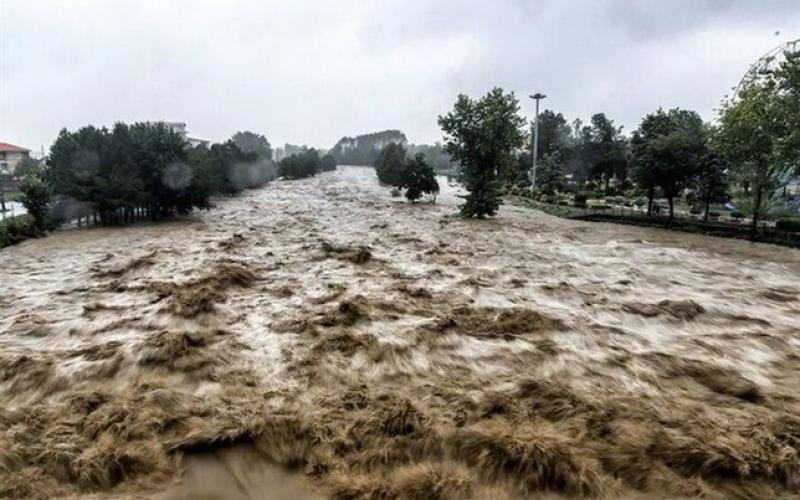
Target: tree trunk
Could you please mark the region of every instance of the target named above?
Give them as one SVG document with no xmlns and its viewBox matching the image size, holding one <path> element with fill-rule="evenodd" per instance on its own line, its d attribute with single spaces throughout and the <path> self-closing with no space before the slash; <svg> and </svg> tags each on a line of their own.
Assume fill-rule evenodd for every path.
<svg viewBox="0 0 800 500">
<path fill-rule="evenodd" d="M 669 220 L 672 220 L 674 217 L 674 198 L 671 196 L 668 197 L 669 211 Z"/>
<path fill-rule="evenodd" d="M 647 195 L 648 197 L 648 203 L 647 214 L 648 216 L 652 216 L 652 212 L 653 202 L 655 192 L 654 188 L 650 188 Z"/>
<path fill-rule="evenodd" d="M 708 222 L 709 218 L 710 210 L 710 200 L 705 200 L 705 205 L 704 222 Z"/>
<path fill-rule="evenodd" d="M 752 220 L 751 231 L 751 239 L 755 239 L 757 235 L 758 231 L 758 224 L 761 207 L 762 193 L 762 187 L 757 185 L 754 189 L 754 203 Z"/>
</svg>

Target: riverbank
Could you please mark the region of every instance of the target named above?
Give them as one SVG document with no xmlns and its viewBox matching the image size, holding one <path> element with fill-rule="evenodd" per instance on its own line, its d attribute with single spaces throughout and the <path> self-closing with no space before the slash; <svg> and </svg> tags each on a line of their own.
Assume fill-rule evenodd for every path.
<svg viewBox="0 0 800 500">
<path fill-rule="evenodd" d="M 644 227 L 653 227 L 673 231 L 719 237 L 747 240 L 795 248 L 800 248 L 800 232 L 780 230 L 770 226 L 761 226 L 753 238 L 751 227 L 747 224 L 717 221 L 705 221 L 682 217 L 677 217 L 671 220 L 663 216 L 649 216 L 645 213 L 632 210 L 622 210 L 581 208 L 563 205 L 547 204 L 522 197 L 514 196 L 506 198 L 509 202 L 516 205 L 540 210 L 555 216 L 576 220 L 611 223 Z"/>
</svg>

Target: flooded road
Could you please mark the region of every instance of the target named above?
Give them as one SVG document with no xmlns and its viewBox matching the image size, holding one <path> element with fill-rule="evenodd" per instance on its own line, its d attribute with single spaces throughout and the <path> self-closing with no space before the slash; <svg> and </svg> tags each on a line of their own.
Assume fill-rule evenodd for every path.
<svg viewBox="0 0 800 500">
<path fill-rule="evenodd" d="M 0 252 L 0 497 L 29 498 L 91 496 L 128 498 L 540 498 L 544 495 L 739 498 L 786 496 L 800 489 L 800 250 L 627 226 L 570 221 L 507 205 L 494 220 L 463 220 L 456 215 L 459 200 L 449 188 L 433 203 L 408 204 L 378 186 L 372 169 L 344 167 L 309 180 L 277 182 L 235 198 L 219 200 L 217 208 L 186 220 L 124 228 L 62 231 Z M 216 478 L 204 488 L 201 477 Z"/>
</svg>

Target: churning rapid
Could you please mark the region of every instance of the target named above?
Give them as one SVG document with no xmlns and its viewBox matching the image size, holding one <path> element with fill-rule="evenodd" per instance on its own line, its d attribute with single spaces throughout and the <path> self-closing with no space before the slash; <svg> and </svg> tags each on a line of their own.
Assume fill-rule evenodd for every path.
<svg viewBox="0 0 800 500">
<path fill-rule="evenodd" d="M 372 169 L 341 167 L 339 171 L 300 181 L 276 182 L 186 220 L 125 228 L 64 231 L 0 251 L 0 495 L 13 498 L 94 497 L 180 498 L 499 499 L 570 496 L 635 497 L 770 497 L 798 492 L 800 478 L 800 252 L 786 248 L 656 230 L 564 220 L 507 205 L 494 220 L 465 220 L 456 216 L 459 199 L 446 189 L 437 204 L 408 204 L 377 185 Z"/>
</svg>

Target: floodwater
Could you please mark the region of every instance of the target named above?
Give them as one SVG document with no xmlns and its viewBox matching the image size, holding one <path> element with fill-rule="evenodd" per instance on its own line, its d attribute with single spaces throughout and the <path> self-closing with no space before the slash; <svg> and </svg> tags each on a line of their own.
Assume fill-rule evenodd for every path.
<svg viewBox="0 0 800 500">
<path fill-rule="evenodd" d="M 0 497 L 21 498 L 415 498 L 541 498 L 550 496 L 760 498 L 797 494 L 800 480 L 800 251 L 773 246 L 635 227 L 569 221 L 508 205 L 492 220 L 463 220 L 457 216 L 458 194 L 448 186 L 436 203 L 409 204 L 378 186 L 371 168 L 341 167 L 338 171 L 299 181 L 277 181 L 185 220 L 123 228 L 62 231 L 3 250 L 0 272 Z"/>
</svg>

